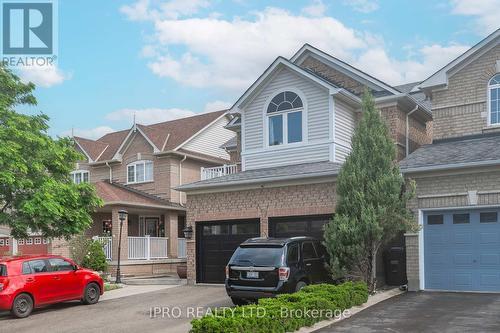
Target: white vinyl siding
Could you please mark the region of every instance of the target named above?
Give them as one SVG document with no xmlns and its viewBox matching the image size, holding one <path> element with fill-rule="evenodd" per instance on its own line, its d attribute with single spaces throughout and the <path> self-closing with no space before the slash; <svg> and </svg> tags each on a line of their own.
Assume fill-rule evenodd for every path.
<svg viewBox="0 0 500 333">
<path fill-rule="evenodd" d="M 327 90 L 313 82 L 300 76 L 289 69 L 283 69 L 274 75 L 267 84 L 243 110 L 244 116 L 244 134 L 245 150 L 242 154 L 244 157 L 245 169 L 253 169 L 263 167 L 270 167 L 278 165 L 294 164 L 315 161 L 329 161 L 329 152 L 327 144 L 320 148 L 308 145 L 317 142 L 321 144 L 329 141 L 329 94 Z M 282 146 L 267 150 L 266 144 L 269 138 L 264 138 L 265 132 L 266 103 L 278 92 L 286 90 L 288 88 L 298 90 L 302 95 L 306 117 L 306 127 L 303 133 L 302 142 L 295 147 Z"/>
<path fill-rule="evenodd" d="M 234 137 L 236 133 L 223 127 L 229 123 L 227 117 L 223 117 L 218 120 L 185 144 L 182 148 L 192 151 L 225 159 L 229 159 L 229 155 L 221 146 L 233 137 Z"/>
<path fill-rule="evenodd" d="M 315 144 L 304 146 L 295 147 L 287 149 L 279 149 L 251 154 L 245 156 L 245 162 L 246 170 L 257 169 L 278 166 L 289 165 L 313 162 L 325 161 L 329 160 L 329 143 L 324 143 L 322 144 Z"/>
<path fill-rule="evenodd" d="M 337 99 L 335 101 L 335 140 L 336 162 L 343 162 L 350 151 L 351 143 L 351 138 L 354 132 L 356 125 L 356 114 L 353 108 L 349 106 L 345 103 Z"/>
</svg>

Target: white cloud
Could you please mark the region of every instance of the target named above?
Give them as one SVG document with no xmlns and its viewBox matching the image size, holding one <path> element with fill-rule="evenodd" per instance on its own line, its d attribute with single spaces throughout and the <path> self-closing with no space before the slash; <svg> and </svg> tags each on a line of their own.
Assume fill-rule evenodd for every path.
<svg viewBox="0 0 500 333">
<path fill-rule="evenodd" d="M 49 87 L 60 84 L 64 81 L 71 78 L 71 76 L 62 72 L 57 66 L 25 66 L 19 68 L 19 76 L 23 82 L 33 82 L 36 86 L 48 88 Z"/>
<path fill-rule="evenodd" d="M 343 3 L 348 6 L 352 7 L 355 10 L 364 13 L 369 13 L 374 11 L 378 9 L 379 8 L 379 4 L 377 0 L 344 0 Z"/>
<path fill-rule="evenodd" d="M 303 8 L 302 11 L 305 14 L 314 17 L 320 17 L 325 15 L 327 8 L 327 7 L 323 2 L 322 0 L 313 0 L 310 5 Z"/>
<path fill-rule="evenodd" d="M 138 123 L 147 125 L 150 124 L 191 116 L 196 114 L 194 112 L 186 109 L 173 108 L 167 109 L 156 108 L 134 109 L 126 108 L 108 113 L 105 117 L 105 119 L 111 121 L 116 121 L 125 122 L 131 125 L 133 122 L 134 115 L 135 115 L 137 124 Z"/>
<path fill-rule="evenodd" d="M 374 76 L 390 84 L 398 84 L 414 82 L 423 80 L 455 58 L 467 50 L 470 47 L 463 45 L 455 45 L 443 46 L 436 44 L 421 47 L 415 54 L 422 60 L 419 61 L 411 59 L 405 60 L 398 60 L 390 57 L 383 48 L 380 47 L 368 50 L 362 54 L 356 62 L 355 65 Z"/>
<path fill-rule="evenodd" d="M 69 136 L 73 135 L 85 138 L 92 139 L 97 139 L 103 136 L 104 135 L 115 131 L 114 129 L 108 126 L 101 126 L 89 129 L 84 129 L 76 128 L 72 130 L 65 131 L 60 135 L 63 136 Z"/>
<path fill-rule="evenodd" d="M 205 113 L 210 112 L 224 110 L 230 108 L 232 105 L 232 103 L 218 100 L 217 101 L 209 102 L 206 104 L 203 112 Z"/>
<path fill-rule="evenodd" d="M 239 92 L 249 86 L 265 68 L 279 55 L 289 56 L 307 42 L 345 59 L 354 50 L 366 47 L 366 42 L 362 36 L 332 17 L 308 17 L 292 14 L 286 11 L 274 8 L 268 8 L 261 12 L 255 12 L 252 19 L 234 18 L 230 20 L 212 17 L 181 19 L 155 19 L 155 50 L 161 54 L 152 57 L 149 67 L 158 76 L 171 78 L 185 85 L 197 87 L 216 87 Z M 185 51 L 180 54 L 173 54 L 167 50 L 172 46 L 181 46 Z M 149 48 L 147 54 L 154 54 Z"/>
<path fill-rule="evenodd" d="M 500 16 L 500 0 L 451 0 L 452 9 L 452 13 L 458 15 L 472 16 L 476 18 L 476 23 L 481 34 L 490 33 L 499 28 Z"/>
</svg>

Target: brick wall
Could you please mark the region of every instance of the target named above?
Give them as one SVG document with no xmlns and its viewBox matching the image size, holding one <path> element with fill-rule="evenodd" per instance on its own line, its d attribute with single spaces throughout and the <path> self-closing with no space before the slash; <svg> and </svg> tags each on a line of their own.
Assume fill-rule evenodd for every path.
<svg viewBox="0 0 500 333">
<path fill-rule="evenodd" d="M 447 89 L 439 90 L 432 93 L 431 100 L 433 105 L 434 127 L 434 139 L 438 139 L 475 134 L 479 134 L 490 130 L 487 127 L 487 85 L 489 80 L 497 71 L 496 66 L 496 62 L 500 57 L 500 45 L 498 45 L 466 66 L 450 78 Z M 498 129 L 490 129 L 493 131 Z"/>
<path fill-rule="evenodd" d="M 329 214 L 334 212 L 336 200 L 335 183 L 326 183 L 277 187 L 203 194 L 188 194 L 187 209 L 187 224 L 194 226 L 196 222 L 239 219 L 259 218 L 261 222 L 261 236 L 268 236 L 268 217 Z M 194 283 L 196 276 L 195 237 L 187 243 L 188 256 L 187 260 L 188 268 L 188 283 Z"/>
<path fill-rule="evenodd" d="M 329 66 L 318 60 L 312 57 L 308 57 L 302 62 L 301 67 L 308 69 L 333 82 L 337 85 L 356 94 L 360 94 L 364 92 L 364 87 L 361 83 Z"/>
<path fill-rule="evenodd" d="M 419 238 L 418 233 L 405 233 L 406 257 L 406 271 L 408 283 L 408 291 L 417 291 L 420 289 L 419 266 Z"/>
</svg>

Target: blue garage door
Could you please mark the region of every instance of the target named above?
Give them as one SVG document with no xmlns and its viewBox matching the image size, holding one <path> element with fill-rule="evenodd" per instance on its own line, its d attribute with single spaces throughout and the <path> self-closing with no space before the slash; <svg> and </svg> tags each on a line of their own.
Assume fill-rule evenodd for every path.
<svg viewBox="0 0 500 333">
<path fill-rule="evenodd" d="M 486 209 L 482 210 L 466 210 L 443 212 L 428 212 L 424 214 L 424 259 L 425 289 L 463 291 L 500 291 L 500 224 L 499 219 L 500 209 Z"/>
</svg>

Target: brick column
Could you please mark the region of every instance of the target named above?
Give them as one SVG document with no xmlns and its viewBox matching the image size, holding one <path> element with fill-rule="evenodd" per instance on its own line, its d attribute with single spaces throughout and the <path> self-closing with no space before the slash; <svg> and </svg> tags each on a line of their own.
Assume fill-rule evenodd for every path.
<svg viewBox="0 0 500 333">
<path fill-rule="evenodd" d="M 178 213 L 175 211 L 166 211 L 165 214 L 165 225 L 166 235 L 168 238 L 168 249 L 167 254 L 169 258 L 178 258 Z"/>
<path fill-rule="evenodd" d="M 196 252 L 195 244 L 194 235 L 191 240 L 187 240 L 186 244 L 187 248 L 187 284 L 191 285 L 195 284 L 196 280 L 196 267 L 195 250 Z"/>
<path fill-rule="evenodd" d="M 112 259 L 115 263 L 118 258 L 118 251 L 119 237 L 120 223 L 118 211 L 124 208 L 120 207 L 113 207 L 112 210 Z M 121 261 L 128 260 L 128 217 L 123 222 L 122 234 L 121 241 Z"/>
<path fill-rule="evenodd" d="M 419 268 L 419 233 L 405 233 L 406 253 L 406 265 L 408 285 L 408 291 L 420 291 Z"/>
</svg>

